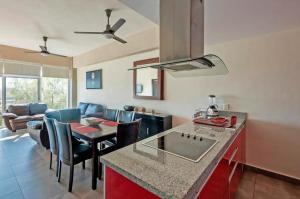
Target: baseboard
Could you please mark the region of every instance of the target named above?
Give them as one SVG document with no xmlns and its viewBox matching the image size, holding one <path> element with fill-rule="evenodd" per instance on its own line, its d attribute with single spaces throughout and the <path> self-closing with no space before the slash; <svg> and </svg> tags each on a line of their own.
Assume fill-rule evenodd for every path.
<svg viewBox="0 0 300 199">
<path fill-rule="evenodd" d="M 288 182 L 293 184 L 300 185 L 300 179 L 295 178 L 288 176 L 280 174 L 270 171 L 264 169 L 258 168 L 254 166 L 246 165 L 244 165 L 246 170 L 253 171 L 267 176 L 271 177 Z"/>
</svg>

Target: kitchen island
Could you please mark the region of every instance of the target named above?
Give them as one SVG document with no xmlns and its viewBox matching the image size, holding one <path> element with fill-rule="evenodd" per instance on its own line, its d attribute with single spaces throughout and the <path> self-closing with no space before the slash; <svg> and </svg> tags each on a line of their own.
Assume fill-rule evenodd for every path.
<svg viewBox="0 0 300 199">
<path fill-rule="evenodd" d="M 221 115 L 227 116 L 234 115 L 238 116 L 238 121 L 235 128 L 229 128 L 215 127 L 197 124 L 190 122 L 171 129 L 101 157 L 101 161 L 105 166 L 105 173 L 104 177 L 105 189 L 104 193 L 106 199 L 125 198 L 210 198 L 233 198 L 242 172 L 242 166 L 244 162 L 244 142 L 246 114 L 235 112 L 222 112 Z M 187 158 L 183 158 L 155 148 L 144 145 L 153 139 L 176 132 L 183 134 L 191 139 L 195 136 L 205 139 L 211 139 L 216 140 L 216 144 L 198 161 L 192 161 Z"/>
</svg>

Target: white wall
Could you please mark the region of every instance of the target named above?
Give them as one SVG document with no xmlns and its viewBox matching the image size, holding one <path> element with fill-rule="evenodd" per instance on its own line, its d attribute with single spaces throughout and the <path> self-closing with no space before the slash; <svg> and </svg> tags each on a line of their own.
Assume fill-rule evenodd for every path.
<svg viewBox="0 0 300 199">
<path fill-rule="evenodd" d="M 133 61 L 158 56 L 158 51 L 143 53 L 78 69 L 78 101 L 85 101 L 105 104 L 113 108 L 121 108 L 126 104 L 141 105 L 174 115 L 174 125 L 178 124 L 190 119 L 195 109 L 207 105 L 207 95 L 216 94 L 222 102 L 229 103 L 232 110 L 249 113 L 247 139 L 247 163 L 268 170 L 295 177 L 300 179 L 300 91 L 299 87 L 300 83 L 300 29 L 290 30 L 290 31 L 268 34 L 259 37 L 230 42 L 205 48 L 208 53 L 214 53 L 223 58 L 229 69 L 229 74 L 225 76 L 215 76 L 175 79 L 167 74 L 165 85 L 165 101 L 140 100 L 134 100 L 132 96 L 132 73 L 126 70 L 132 66 Z M 85 71 L 103 68 L 103 90 L 85 90 Z"/>
</svg>

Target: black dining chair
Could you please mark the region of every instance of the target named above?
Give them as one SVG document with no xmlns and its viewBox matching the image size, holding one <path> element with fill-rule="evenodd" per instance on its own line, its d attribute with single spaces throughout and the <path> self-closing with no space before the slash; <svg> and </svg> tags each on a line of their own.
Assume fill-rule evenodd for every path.
<svg viewBox="0 0 300 199">
<path fill-rule="evenodd" d="M 56 120 L 54 121 L 57 133 L 58 143 L 59 150 L 58 151 L 59 162 L 58 177 L 58 182 L 60 182 L 61 175 L 62 163 L 66 164 L 66 165 L 70 166 L 69 180 L 69 184 L 68 191 L 72 193 L 73 180 L 74 170 L 74 166 L 82 162 L 83 164 L 83 170 L 84 168 L 84 161 L 92 158 L 92 150 L 90 146 L 85 144 L 81 144 L 75 145 L 72 142 L 72 134 L 71 127 L 69 123 L 61 123 Z"/>
<path fill-rule="evenodd" d="M 49 141 L 50 145 L 50 162 L 49 169 L 52 169 L 53 154 L 57 156 L 56 163 L 57 167 L 56 168 L 56 176 L 58 176 L 58 155 L 57 157 L 58 151 L 58 147 L 57 134 L 54 122 L 54 120 L 61 121 L 61 115 L 59 111 L 52 111 L 50 112 L 46 112 L 44 117 L 44 121 L 48 132 Z M 82 142 L 76 138 L 72 137 L 73 145 L 76 145 L 84 143 Z M 85 163 L 83 163 L 83 167 L 85 167 Z"/>
<path fill-rule="evenodd" d="M 60 120 L 60 116 L 58 111 L 51 111 L 53 112 L 49 112 L 45 113 L 44 120 L 48 132 L 50 147 L 50 162 L 49 169 L 52 169 L 52 164 L 53 154 L 56 155 L 58 154 L 58 147 L 57 136 L 54 124 L 54 120 Z M 56 176 L 58 176 L 58 169 L 56 171 Z M 55 168 L 58 168 L 58 157 L 57 158 L 57 167 Z"/>
<path fill-rule="evenodd" d="M 119 110 L 115 109 L 106 109 L 104 113 L 103 119 L 111 121 L 116 121 L 118 120 L 118 116 Z M 115 142 L 115 138 L 111 138 L 111 139 L 105 141 L 101 143 L 101 148 L 104 148 L 105 145 L 108 145 L 115 144 L 116 140 Z"/>
<path fill-rule="evenodd" d="M 122 123 L 118 124 L 116 138 L 116 144 L 109 146 L 100 150 L 99 153 L 100 156 L 103 155 L 107 154 L 111 152 L 134 143 L 137 142 L 141 124 L 141 119 L 139 119 L 132 122 L 126 123 Z M 100 161 L 99 166 L 99 177 L 101 180 L 102 168 L 102 164 Z"/>
<path fill-rule="evenodd" d="M 128 111 L 120 110 L 118 114 L 118 120 L 116 120 L 120 123 L 128 123 L 133 121 L 134 120 L 135 112 L 133 111 Z"/>
<path fill-rule="evenodd" d="M 103 119 L 111 121 L 117 121 L 118 114 L 118 110 L 116 109 L 106 109 L 104 112 L 104 114 Z"/>
<path fill-rule="evenodd" d="M 70 109 L 63 109 L 59 110 L 60 118 L 59 122 L 60 121 L 66 123 L 74 122 L 78 122 L 79 123 L 81 119 L 81 110 L 78 108 L 72 108 Z"/>
</svg>

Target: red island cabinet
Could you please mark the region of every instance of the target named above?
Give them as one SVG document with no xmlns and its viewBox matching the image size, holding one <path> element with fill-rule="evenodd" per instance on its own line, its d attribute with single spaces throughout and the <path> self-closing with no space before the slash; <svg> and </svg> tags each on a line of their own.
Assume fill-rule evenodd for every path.
<svg viewBox="0 0 300 199">
<path fill-rule="evenodd" d="M 243 166 L 245 162 L 245 127 L 240 131 L 239 131 L 237 136 L 230 146 L 212 174 L 198 196 L 198 199 L 231 199 L 235 198 L 235 194 L 239 185 L 240 180 L 243 170 Z"/>
<path fill-rule="evenodd" d="M 145 189 L 121 175 L 112 169 L 108 167 L 105 167 L 105 198 L 108 199 L 160 199 L 157 196 Z"/>
<path fill-rule="evenodd" d="M 197 198 L 200 199 L 233 199 L 239 184 L 240 178 L 242 174 L 244 161 L 245 161 L 245 128 L 243 128 L 232 143 L 219 163 L 203 188 L 200 192 Z M 105 167 L 105 199 L 158 199 L 159 197 L 138 185 L 120 174 L 109 167 Z"/>
</svg>

